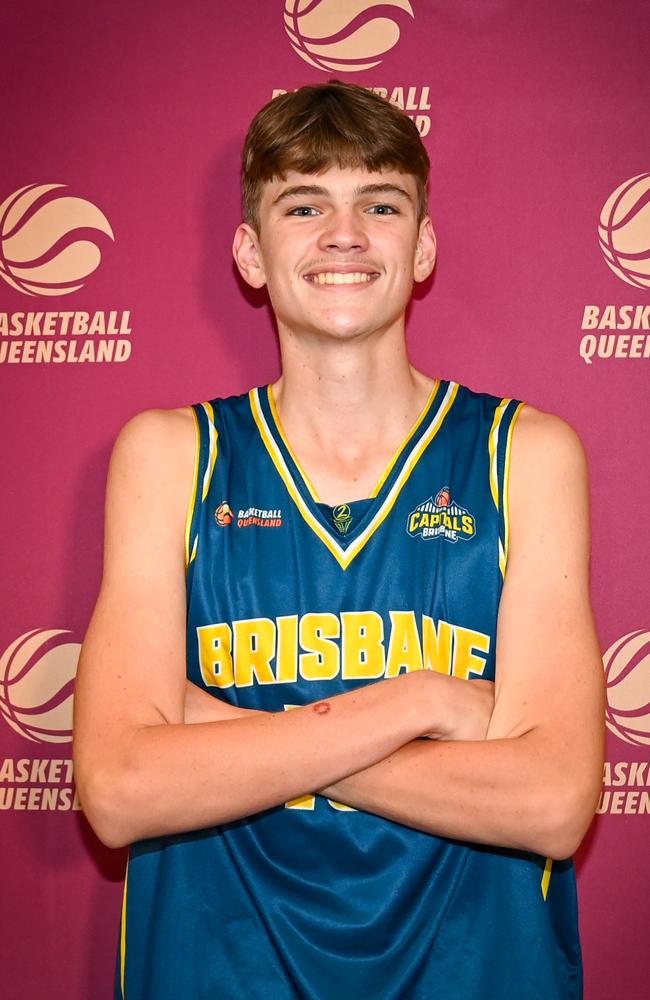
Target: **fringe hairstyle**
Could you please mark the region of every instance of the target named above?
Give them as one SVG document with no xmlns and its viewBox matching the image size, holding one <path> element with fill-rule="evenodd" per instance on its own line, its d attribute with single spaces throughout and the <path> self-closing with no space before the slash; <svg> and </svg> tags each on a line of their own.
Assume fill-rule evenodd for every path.
<svg viewBox="0 0 650 1000">
<path fill-rule="evenodd" d="M 341 168 L 361 168 L 374 172 L 391 167 L 416 179 L 418 223 L 427 213 L 426 187 L 430 165 L 429 158 L 416 126 L 406 114 L 383 98 L 362 87 L 332 81 L 326 84 L 302 87 L 296 91 L 277 96 L 264 106 L 253 119 L 246 138 L 242 156 L 242 207 L 244 220 L 259 232 L 259 206 L 263 183 L 284 176 L 290 171 L 317 175 L 335 165 Z"/>
</svg>

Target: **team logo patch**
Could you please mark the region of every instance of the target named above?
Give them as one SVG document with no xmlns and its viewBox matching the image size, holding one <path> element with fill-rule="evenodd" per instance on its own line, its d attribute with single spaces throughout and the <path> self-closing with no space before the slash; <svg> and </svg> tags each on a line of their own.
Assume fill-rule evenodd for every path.
<svg viewBox="0 0 650 1000">
<path fill-rule="evenodd" d="M 335 525 L 340 534 L 345 535 L 347 532 L 353 519 L 351 514 L 349 505 L 345 504 L 341 504 L 333 508 L 332 517 Z"/>
<path fill-rule="evenodd" d="M 215 514 L 214 515 L 216 523 L 221 527 L 230 525 L 234 517 L 232 509 L 227 501 L 222 501 L 215 510 Z"/>
<path fill-rule="evenodd" d="M 469 540 L 476 535 L 476 522 L 474 516 L 466 509 L 452 499 L 450 488 L 446 485 L 435 495 L 420 504 L 409 514 L 407 522 L 407 533 L 413 537 L 420 537 L 427 540 L 441 537 L 454 544 L 458 539 Z"/>
<path fill-rule="evenodd" d="M 282 513 L 281 509 L 269 509 L 250 508 L 246 509 L 239 509 L 237 517 L 237 527 L 244 528 L 252 526 L 267 528 L 277 528 L 282 526 Z"/>
</svg>

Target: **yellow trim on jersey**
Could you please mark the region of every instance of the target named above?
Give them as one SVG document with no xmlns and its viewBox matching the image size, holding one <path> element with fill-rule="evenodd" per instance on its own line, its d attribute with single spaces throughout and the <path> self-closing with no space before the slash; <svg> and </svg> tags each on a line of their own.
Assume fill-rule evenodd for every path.
<svg viewBox="0 0 650 1000">
<path fill-rule="evenodd" d="M 541 881 L 541 889 L 544 901 L 546 901 L 551 877 L 553 862 L 552 858 L 546 858 L 544 870 Z"/>
<path fill-rule="evenodd" d="M 125 992 L 125 974 L 126 952 L 126 930 L 127 908 L 128 874 L 128 858 L 125 876 L 123 895 L 121 917 L 120 940 L 120 981 L 122 1000 L 124 1000 Z"/>
<path fill-rule="evenodd" d="M 504 532 L 504 576 L 505 574 L 505 564 L 507 563 L 509 544 L 509 498 L 508 498 L 512 436 L 514 427 L 524 405 L 523 401 L 517 407 L 510 423 L 506 444 L 505 463 L 504 467 L 503 496 Z"/>
<path fill-rule="evenodd" d="M 489 476 L 490 488 L 493 501 L 497 512 L 499 511 L 498 472 L 497 458 L 498 454 L 498 445 L 499 427 L 505 411 L 510 399 L 505 398 L 500 402 L 496 408 L 488 439 L 489 461 L 490 472 Z"/>
<path fill-rule="evenodd" d="M 292 498 L 304 519 L 321 539 L 341 564 L 338 553 L 341 549 L 329 536 L 310 511 L 298 490 L 288 469 L 281 453 L 271 433 L 261 409 L 256 388 L 249 391 L 249 399 L 253 416 L 263 441 L 269 454 Z"/>
<path fill-rule="evenodd" d="M 524 404 L 519 402 L 508 427 L 505 451 L 504 472 L 502 485 L 504 532 L 503 542 L 499 534 L 499 566 L 502 577 L 505 578 L 505 574 L 508 555 L 509 525 L 508 498 L 508 490 L 511 444 L 514 425 Z M 513 401 L 505 397 L 496 408 L 488 439 L 489 461 L 490 472 L 489 477 L 491 494 L 497 513 L 500 511 L 498 473 L 498 457 L 499 435 L 502 421 L 508 405 Z"/>
<path fill-rule="evenodd" d="M 200 429 L 197 414 L 192 406 L 191 411 L 194 420 L 195 432 L 195 456 L 193 478 L 192 490 L 186 518 L 185 533 L 185 563 L 186 569 L 191 560 L 190 545 L 190 532 L 196 504 L 196 500 L 200 455 Z"/>
<path fill-rule="evenodd" d="M 206 499 L 209 489 L 217 457 L 218 449 L 218 432 L 215 426 L 214 419 L 214 413 L 212 405 L 208 402 L 202 404 L 208 418 L 209 444 L 209 455 L 203 482 L 202 495 L 202 502 Z"/>
<path fill-rule="evenodd" d="M 292 449 L 283 429 L 275 402 L 271 386 L 270 384 L 267 388 L 267 394 L 270 408 L 279 434 L 293 461 L 300 473 L 307 489 L 313 500 L 317 503 L 320 501 L 314 488 Z"/>
<path fill-rule="evenodd" d="M 374 498 L 378 495 L 389 476 L 396 463 L 406 447 L 422 423 L 432 404 L 438 391 L 440 384 L 440 380 L 436 379 L 433 386 L 426 403 L 420 415 L 415 424 L 402 442 L 374 488 L 370 494 L 370 498 Z"/>
<path fill-rule="evenodd" d="M 344 550 L 321 524 L 310 510 L 299 491 L 287 466 L 280 450 L 272 435 L 260 406 L 257 388 L 249 391 L 249 399 L 254 419 L 267 450 L 290 495 L 304 520 L 325 545 L 343 569 L 347 568 L 391 511 L 402 489 L 418 461 L 439 430 L 456 397 L 459 386 L 455 383 L 450 383 L 440 407 L 429 428 L 412 451 L 381 506 L 363 532 Z"/>
</svg>

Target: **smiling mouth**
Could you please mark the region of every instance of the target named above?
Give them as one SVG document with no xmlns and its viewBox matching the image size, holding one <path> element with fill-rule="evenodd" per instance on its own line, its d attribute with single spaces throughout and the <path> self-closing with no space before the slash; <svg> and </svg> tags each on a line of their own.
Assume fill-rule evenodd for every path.
<svg viewBox="0 0 650 1000">
<path fill-rule="evenodd" d="M 373 281 L 379 276 L 377 272 L 320 272 L 315 274 L 309 274 L 305 275 L 305 279 L 312 284 L 323 285 L 344 285 L 367 284 Z"/>
</svg>

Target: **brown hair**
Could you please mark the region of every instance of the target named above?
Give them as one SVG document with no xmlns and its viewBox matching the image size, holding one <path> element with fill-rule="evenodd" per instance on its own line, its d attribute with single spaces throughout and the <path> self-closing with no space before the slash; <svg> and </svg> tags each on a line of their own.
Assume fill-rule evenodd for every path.
<svg viewBox="0 0 650 1000">
<path fill-rule="evenodd" d="M 248 131 L 242 155 L 242 194 L 243 218 L 259 232 L 259 203 L 264 182 L 285 176 L 289 170 L 315 175 L 335 165 L 343 168 L 362 168 L 375 172 L 389 167 L 415 177 L 418 194 L 418 222 L 427 214 L 426 187 L 429 170 L 429 157 L 414 123 L 406 114 L 383 98 L 362 87 L 333 81 L 322 85 L 309 86 L 275 97 L 257 113 Z"/>
</svg>

